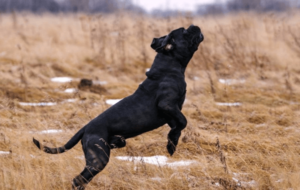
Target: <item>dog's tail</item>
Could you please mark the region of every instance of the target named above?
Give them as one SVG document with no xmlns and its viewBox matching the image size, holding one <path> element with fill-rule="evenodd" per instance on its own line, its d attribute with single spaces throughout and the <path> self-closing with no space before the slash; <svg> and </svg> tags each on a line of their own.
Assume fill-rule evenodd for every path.
<svg viewBox="0 0 300 190">
<path fill-rule="evenodd" d="M 52 148 L 45 146 L 41 145 L 39 141 L 33 138 L 33 142 L 38 148 L 43 150 L 44 152 L 52 154 L 57 154 L 65 152 L 70 149 L 74 147 L 82 138 L 84 134 L 84 127 L 78 131 L 64 146 L 56 148 Z"/>
</svg>

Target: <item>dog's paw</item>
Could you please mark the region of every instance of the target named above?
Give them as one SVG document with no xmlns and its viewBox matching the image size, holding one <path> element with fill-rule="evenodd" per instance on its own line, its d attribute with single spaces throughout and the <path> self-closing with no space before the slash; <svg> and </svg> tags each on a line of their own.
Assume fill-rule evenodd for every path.
<svg viewBox="0 0 300 190">
<path fill-rule="evenodd" d="M 172 156 L 176 150 L 176 146 L 174 144 L 171 140 L 168 140 L 167 149 L 170 155 Z"/>
<path fill-rule="evenodd" d="M 73 183 L 72 186 L 72 190 L 85 190 L 85 187 L 83 186 L 75 186 Z"/>
</svg>

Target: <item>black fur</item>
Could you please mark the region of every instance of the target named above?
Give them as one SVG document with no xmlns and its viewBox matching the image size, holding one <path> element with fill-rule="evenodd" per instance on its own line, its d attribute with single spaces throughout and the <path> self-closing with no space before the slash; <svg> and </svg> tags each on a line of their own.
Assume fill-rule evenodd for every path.
<svg viewBox="0 0 300 190">
<path fill-rule="evenodd" d="M 184 74 L 187 65 L 196 50 L 204 38 L 199 27 L 191 25 L 187 30 L 183 28 L 176 29 L 166 36 L 154 39 L 151 45 L 151 47 L 158 52 L 151 68 L 146 74 L 147 78 L 133 94 L 125 98 L 92 120 L 71 138 L 63 147 L 53 148 L 42 146 L 37 140 L 33 139 L 34 145 L 48 153 L 54 154 L 64 152 L 70 149 L 81 140 L 82 145 L 86 160 L 86 167 L 73 181 L 72 189 L 83 189 L 92 178 L 104 168 L 108 162 L 111 149 L 124 147 L 126 143 L 125 139 L 130 138 L 155 129 L 167 123 L 171 129 L 168 135 L 167 149 L 170 155 L 174 153 L 182 130 L 186 127 L 187 121 L 185 117 L 181 112 L 182 106 L 185 99 L 186 89 L 186 84 Z"/>
</svg>

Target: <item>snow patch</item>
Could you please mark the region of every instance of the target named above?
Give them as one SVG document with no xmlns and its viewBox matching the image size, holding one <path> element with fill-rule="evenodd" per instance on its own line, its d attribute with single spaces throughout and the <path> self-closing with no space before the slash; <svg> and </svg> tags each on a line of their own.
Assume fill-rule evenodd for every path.
<svg viewBox="0 0 300 190">
<path fill-rule="evenodd" d="M 198 81 L 200 78 L 196 76 L 195 77 L 194 75 L 193 80 Z"/>
<path fill-rule="evenodd" d="M 64 103 L 72 103 L 77 101 L 77 99 L 67 99 L 62 102 Z"/>
<path fill-rule="evenodd" d="M 256 181 L 252 180 L 247 182 L 248 181 L 241 181 L 236 178 L 237 177 L 241 175 L 247 175 L 247 173 L 239 173 L 241 174 L 237 173 L 233 173 L 233 175 L 236 177 L 231 178 L 241 186 L 246 186 L 244 185 L 249 186 L 255 186 L 257 184 Z"/>
<path fill-rule="evenodd" d="M 197 162 L 192 160 L 182 161 L 168 162 L 168 158 L 165 156 L 161 156 L 143 157 L 138 157 L 120 156 L 115 157 L 120 160 L 130 161 L 136 163 L 140 163 L 140 162 L 154 165 L 161 166 L 177 167 L 191 165 L 189 164 L 195 163 Z"/>
<path fill-rule="evenodd" d="M 73 81 L 74 79 L 70 77 L 55 77 L 50 79 L 52 80 L 50 81 L 55 82 L 64 83 Z"/>
<path fill-rule="evenodd" d="M 252 180 L 248 182 L 242 181 L 241 182 L 242 186 L 244 184 L 246 184 L 250 186 L 255 186 L 256 185 L 256 181 Z"/>
<path fill-rule="evenodd" d="M 165 165 L 167 162 L 167 157 L 165 156 L 160 156 L 144 157 L 137 157 L 121 156 L 117 156 L 116 158 L 120 160 L 123 160 L 133 162 L 142 162 L 150 164 L 159 165 Z"/>
<path fill-rule="evenodd" d="M 62 131 L 64 130 L 51 129 L 47 129 L 49 130 L 35 131 L 30 131 L 30 133 L 47 134 L 51 134 L 64 132 Z"/>
<path fill-rule="evenodd" d="M 80 81 L 80 79 L 79 78 L 65 77 L 55 77 L 50 79 L 52 80 L 50 81 L 60 83 L 65 83 L 75 81 Z M 92 84 L 104 85 L 107 84 L 107 81 L 102 81 L 98 80 L 96 81 L 92 81 Z"/>
<path fill-rule="evenodd" d="M 117 103 L 121 100 L 123 99 L 107 99 L 106 102 L 107 104 L 112 105 L 116 104 Z"/>
<path fill-rule="evenodd" d="M 219 81 L 220 83 L 229 85 L 240 84 L 245 83 L 245 79 L 219 79 Z"/>
<path fill-rule="evenodd" d="M 55 106 L 59 103 L 55 102 L 39 102 L 35 103 L 31 102 L 19 102 L 19 105 L 24 106 L 35 106 L 39 107 L 40 105 L 40 107 L 45 106 Z M 67 99 L 61 102 L 62 103 L 72 103 L 77 101 L 77 99 Z"/>
<path fill-rule="evenodd" d="M 194 163 L 195 163 L 197 162 L 192 160 L 189 160 L 185 161 L 177 161 L 170 163 L 167 164 L 168 166 L 173 167 L 186 166 L 190 165 Z"/>
<path fill-rule="evenodd" d="M 73 93 L 77 92 L 77 89 L 75 88 L 67 88 L 67 90 L 66 88 L 64 92 L 67 93 Z"/>
<path fill-rule="evenodd" d="M 242 104 L 238 102 L 228 103 L 230 102 L 216 102 L 216 105 L 221 106 L 241 106 Z"/>
<path fill-rule="evenodd" d="M 8 151 L 0 151 L 0 155 L 7 155 L 11 153 Z"/>
<path fill-rule="evenodd" d="M 104 85 L 108 83 L 107 81 L 92 81 L 93 84 L 102 85 Z"/>
<path fill-rule="evenodd" d="M 151 180 L 156 181 L 161 181 L 161 178 L 159 177 L 154 177 L 152 178 L 151 179 Z"/>
<path fill-rule="evenodd" d="M 54 106 L 58 104 L 55 102 L 40 102 L 36 103 L 26 102 L 20 102 L 18 103 L 22 106 Z"/>
</svg>

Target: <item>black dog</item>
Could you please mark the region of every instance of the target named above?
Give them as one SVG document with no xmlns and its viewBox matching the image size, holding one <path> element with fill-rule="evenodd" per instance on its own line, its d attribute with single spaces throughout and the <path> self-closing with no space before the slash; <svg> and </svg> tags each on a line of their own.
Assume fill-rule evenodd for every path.
<svg viewBox="0 0 300 190">
<path fill-rule="evenodd" d="M 64 152 L 70 149 L 74 146 L 81 140 L 82 145 L 86 161 L 86 166 L 79 176 L 73 179 L 72 189 L 84 189 L 94 176 L 100 172 L 108 163 L 111 149 L 124 147 L 126 143 L 125 139 L 130 138 L 155 129 L 167 123 L 171 128 L 168 137 L 167 149 L 171 156 L 175 152 L 181 132 L 186 126 L 187 122 L 186 118 L 181 112 L 182 106 L 185 99 L 186 89 L 186 84 L 184 74 L 187 65 L 196 50 L 204 38 L 199 27 L 191 25 L 188 29 L 180 28 L 173 31 L 168 35 L 160 38 L 155 38 L 150 46 L 158 52 L 150 71 L 146 73 L 147 78 L 132 95 L 125 98 L 98 116 L 77 132 L 63 147 L 55 148 L 51 148 L 40 145 L 39 141 L 33 139 L 34 145 L 48 153 L 55 154 Z"/>
</svg>

